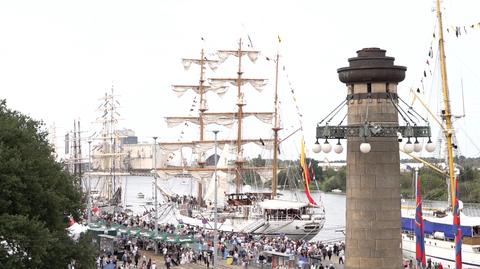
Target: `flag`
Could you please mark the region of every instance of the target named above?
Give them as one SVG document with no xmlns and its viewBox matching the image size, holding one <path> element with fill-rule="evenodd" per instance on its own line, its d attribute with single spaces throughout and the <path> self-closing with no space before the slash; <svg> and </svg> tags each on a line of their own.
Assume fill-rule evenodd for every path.
<svg viewBox="0 0 480 269">
<path fill-rule="evenodd" d="M 416 208 L 415 225 L 416 247 L 416 256 L 417 264 L 422 266 L 420 267 L 425 269 L 426 265 L 425 249 L 424 240 L 424 223 L 422 213 L 422 201 L 420 187 L 420 178 L 418 175 L 416 185 Z"/>
<path fill-rule="evenodd" d="M 458 269 L 462 269 L 462 258 L 461 251 L 462 239 L 462 235 L 460 223 L 459 201 L 458 198 L 458 178 L 457 176 L 455 183 L 455 203 L 453 213 L 454 214 L 453 219 L 455 230 L 455 268 Z"/>
<path fill-rule="evenodd" d="M 312 177 L 313 181 L 316 181 L 316 177 L 314 169 L 312 166 L 312 160 L 310 160 L 308 167 L 309 170 L 312 176 L 311 179 Z"/>
<path fill-rule="evenodd" d="M 302 174 L 304 181 L 304 183 L 305 193 L 307 197 L 309 202 L 314 205 L 317 205 L 316 201 L 313 198 L 310 193 L 309 187 L 310 181 L 310 175 L 309 170 L 307 166 L 305 155 L 305 150 L 304 141 L 302 137 L 301 144 L 301 151 L 300 162 Z"/>
<path fill-rule="evenodd" d="M 249 45 L 252 49 L 253 48 L 253 44 L 251 39 L 249 35 L 247 33 L 247 36 L 249 41 Z"/>
</svg>

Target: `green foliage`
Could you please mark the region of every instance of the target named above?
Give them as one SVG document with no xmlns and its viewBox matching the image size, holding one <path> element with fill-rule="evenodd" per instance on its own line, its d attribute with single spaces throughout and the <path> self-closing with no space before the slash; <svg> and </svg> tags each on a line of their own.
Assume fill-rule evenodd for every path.
<svg viewBox="0 0 480 269">
<path fill-rule="evenodd" d="M 0 264 L 6 268 L 40 268 L 43 259 L 47 258 L 47 247 L 52 243 L 53 239 L 50 235 L 48 230 L 43 223 L 35 219 L 29 219 L 25 216 L 17 215 L 2 214 L 0 217 L 0 241 L 6 242 L 0 249 Z"/>
<path fill-rule="evenodd" d="M 258 158 L 253 158 L 251 162 L 254 167 L 264 167 L 266 164 L 266 160 L 263 159 L 260 154 L 256 157 Z"/>
<path fill-rule="evenodd" d="M 479 178 L 479 172 L 475 169 L 470 166 L 466 166 L 462 169 L 461 169 L 459 177 L 461 182 L 469 182 L 474 181 L 474 180 Z"/>
<path fill-rule="evenodd" d="M 400 175 L 400 182 L 401 194 L 402 198 L 414 198 L 415 195 L 414 190 L 413 176 L 411 172 L 402 172 Z"/>
<path fill-rule="evenodd" d="M 65 268 L 72 259 L 87 259 L 76 261 L 83 266 L 78 268 L 94 268 L 94 252 L 92 247 L 84 242 L 75 243 L 66 234 L 66 221 L 65 214 L 72 214 L 74 218 L 78 220 L 82 207 L 81 201 L 82 195 L 73 177 L 64 171 L 61 164 L 57 163 L 52 156 L 52 149 L 49 145 L 46 138 L 46 132 L 42 131 L 42 123 L 34 120 L 18 112 L 9 110 L 4 101 L 0 99 L 0 240 L 19 250 L 12 255 L 2 255 L 7 252 L 12 253 L 4 244 L 0 245 L 0 267 L 7 264 L 6 268 Z"/>
<path fill-rule="evenodd" d="M 328 168 L 324 171 L 323 176 L 324 174 L 324 179 L 321 186 L 323 191 L 328 192 L 334 189 L 339 189 L 343 191 L 347 190 L 346 189 L 346 167 L 342 167 L 337 171 L 331 168 Z"/>
<path fill-rule="evenodd" d="M 278 175 L 278 185 L 281 186 L 285 186 L 289 188 L 302 188 L 303 186 L 303 182 L 300 182 L 301 176 L 301 171 L 297 161 L 297 165 L 291 166 L 281 170 Z"/>
<path fill-rule="evenodd" d="M 419 172 L 420 178 L 422 182 L 421 187 L 423 199 L 431 200 L 446 200 L 448 196 L 447 178 L 445 176 L 433 171 L 428 168 L 422 168 Z M 477 169 L 467 166 L 466 166 L 460 170 L 459 185 L 459 199 L 464 202 L 475 203 L 480 203 L 480 175 Z M 414 198 L 415 188 L 412 176 L 412 172 L 407 172 L 401 174 L 401 187 L 403 198 Z"/>
</svg>

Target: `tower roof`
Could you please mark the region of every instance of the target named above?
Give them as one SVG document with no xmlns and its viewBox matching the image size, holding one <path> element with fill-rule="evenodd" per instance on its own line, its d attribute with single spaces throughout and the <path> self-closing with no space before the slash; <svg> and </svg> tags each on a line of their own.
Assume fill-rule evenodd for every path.
<svg viewBox="0 0 480 269">
<path fill-rule="evenodd" d="M 355 83 L 388 82 L 397 83 L 401 81 L 405 78 L 405 72 L 407 68 L 404 66 L 398 66 L 394 65 L 395 58 L 393 57 L 386 56 L 386 50 L 373 47 L 371 48 L 365 48 L 357 51 L 357 57 L 349 58 L 349 66 L 337 69 L 339 76 L 339 80 L 344 83 L 350 84 Z"/>
</svg>

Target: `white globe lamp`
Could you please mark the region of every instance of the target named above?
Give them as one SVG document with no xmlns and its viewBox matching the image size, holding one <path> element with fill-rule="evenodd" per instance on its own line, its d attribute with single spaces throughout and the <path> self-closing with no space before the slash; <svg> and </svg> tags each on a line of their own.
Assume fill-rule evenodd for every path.
<svg viewBox="0 0 480 269">
<path fill-rule="evenodd" d="M 422 144 L 420 143 L 419 142 L 417 138 L 416 137 L 414 144 L 413 143 L 414 148 L 414 152 L 421 152 L 422 148 Z"/>
<path fill-rule="evenodd" d="M 328 153 L 331 152 L 332 148 L 331 144 L 327 141 L 329 140 L 325 140 L 324 144 L 322 145 L 322 149 L 324 153 Z"/>
<path fill-rule="evenodd" d="M 430 152 L 434 152 L 436 148 L 435 144 L 433 143 L 432 142 L 430 138 L 429 139 L 425 147 L 426 151 L 432 153 Z"/>
<path fill-rule="evenodd" d="M 414 146 L 411 142 L 409 138 L 407 142 L 404 146 L 404 152 L 407 153 L 412 153 L 414 150 Z"/>
<path fill-rule="evenodd" d="M 368 142 L 364 142 L 360 144 L 360 151 L 363 153 L 369 153 L 371 150 L 371 146 Z"/>
<path fill-rule="evenodd" d="M 339 140 L 338 142 L 334 147 L 334 152 L 338 154 L 342 153 L 343 151 L 343 147 L 340 142 Z"/>
<path fill-rule="evenodd" d="M 312 151 L 315 153 L 320 153 L 322 149 L 321 145 L 319 144 L 318 139 L 313 146 L 312 149 Z"/>
</svg>

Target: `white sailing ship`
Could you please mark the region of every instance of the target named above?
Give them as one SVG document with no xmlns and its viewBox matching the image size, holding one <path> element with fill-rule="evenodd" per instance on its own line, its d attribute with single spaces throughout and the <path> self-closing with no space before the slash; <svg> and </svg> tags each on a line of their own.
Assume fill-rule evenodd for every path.
<svg viewBox="0 0 480 269">
<path fill-rule="evenodd" d="M 112 210 L 116 207 L 122 206 L 122 197 L 124 193 L 122 193 L 122 182 L 129 173 L 126 172 L 124 159 L 125 155 L 122 148 L 122 140 L 123 136 L 120 130 L 118 130 L 117 125 L 119 118 L 118 108 L 120 104 L 112 86 L 110 93 L 106 93 L 101 99 L 101 103 L 97 109 L 101 113 L 96 122 L 101 125 L 101 130 L 93 134 L 89 139 L 89 156 L 90 170 L 85 175 L 88 182 L 86 190 L 90 193 L 97 193 L 97 196 L 90 195 L 94 206 L 106 206 L 105 210 Z"/>
<path fill-rule="evenodd" d="M 436 263 L 441 263 L 446 268 L 455 268 L 455 247 L 453 217 L 451 213 L 441 217 L 439 216 L 431 215 L 424 218 L 425 230 L 425 248 L 426 258 Z M 480 217 L 471 217 L 461 214 L 461 226 L 463 238 L 462 247 L 462 260 L 463 268 L 467 269 L 472 268 L 480 268 Z M 404 257 L 415 261 L 416 255 L 416 242 L 414 228 L 415 217 L 414 212 L 410 211 L 402 210 L 402 248 Z"/>
<path fill-rule="evenodd" d="M 180 95 L 192 89 L 198 96 L 198 114 L 193 116 L 173 117 L 165 117 L 169 127 L 180 125 L 187 127 L 194 125 L 199 126 L 199 139 L 194 141 L 159 142 L 160 150 L 169 154 L 167 160 L 180 159 L 180 165 L 172 165 L 167 162 L 155 170 L 160 178 L 166 179 L 182 174 L 187 174 L 197 182 L 197 199 L 200 207 L 195 210 L 190 209 L 186 206 L 179 209 L 177 218 L 184 223 L 214 229 L 214 212 L 216 203 L 220 230 L 252 233 L 266 235 L 285 235 L 291 238 L 308 240 L 314 237 L 323 227 L 325 220 L 323 206 L 296 200 L 278 199 L 277 195 L 278 155 L 280 126 L 278 92 L 278 55 L 276 59 L 276 78 L 273 107 L 273 111 L 256 112 L 245 111 L 246 100 L 244 96 L 246 83 L 261 93 L 268 80 L 261 78 L 248 78 L 244 76 L 245 57 L 254 63 L 258 60 L 259 51 L 249 49 L 244 51 L 241 39 L 236 50 L 221 50 L 216 53 L 217 60 L 207 58 L 202 49 L 199 59 L 182 59 L 184 66 L 187 70 L 192 64 L 200 66 L 200 76 L 199 83 L 195 85 L 174 85 L 173 90 Z M 216 93 L 221 96 L 229 93 L 229 84 L 236 87 L 236 100 L 231 103 L 236 106 L 236 111 L 228 112 L 210 112 L 207 103 L 207 94 Z M 214 70 L 230 57 L 235 57 L 238 61 L 236 77 L 224 78 L 206 78 L 207 67 Z M 257 152 L 268 152 L 272 157 L 266 161 L 267 165 L 254 165 L 246 159 L 254 152 L 246 151 L 248 144 L 255 144 L 258 148 Z M 243 182 L 248 178 L 252 181 L 257 179 L 263 183 L 271 181 L 272 188 L 269 192 L 261 188 L 257 191 L 248 190 Z M 224 130 L 220 134 L 234 133 L 229 138 L 213 139 L 206 139 L 206 127 L 211 125 Z M 255 118 L 267 127 L 245 128 L 246 118 Z M 185 156 L 195 154 L 195 159 L 188 161 Z M 213 157 L 205 158 L 215 149 Z M 220 156 L 216 154 L 217 148 L 221 150 Z M 269 134 L 263 134 L 262 130 L 267 130 Z M 268 107 L 264 101 L 262 107 Z M 251 134 L 256 138 L 248 138 Z M 168 193 L 162 189 L 161 193 Z"/>
<path fill-rule="evenodd" d="M 404 257 L 412 260 L 416 264 L 416 254 L 421 247 L 416 245 L 417 241 L 415 233 L 421 234 L 420 230 L 423 229 L 425 233 L 424 240 L 424 252 L 426 259 L 433 263 L 441 263 L 444 268 L 480 268 L 480 217 L 470 217 L 466 216 L 461 213 L 461 201 L 458 200 L 456 188 L 458 179 L 455 175 L 455 171 L 453 151 L 453 141 L 455 134 L 452 124 L 452 118 L 449 98 L 446 69 L 441 7 L 440 6 L 440 0 L 436 0 L 436 12 L 438 20 L 439 49 L 442 83 L 442 93 L 444 103 L 442 117 L 442 129 L 444 130 L 446 149 L 446 172 L 439 169 L 426 163 L 428 165 L 441 173 L 446 174 L 449 190 L 449 200 L 450 208 L 442 212 L 430 212 L 431 214 L 423 219 L 423 224 L 420 225 L 418 219 L 421 219 L 421 210 L 417 213 L 411 210 L 402 209 L 402 248 Z M 418 192 L 417 206 L 421 209 L 421 200 Z M 456 218 L 458 222 L 458 228 L 453 220 Z M 419 215 L 416 220 L 415 214 Z M 456 250 L 457 246 L 461 248 Z"/>
</svg>

